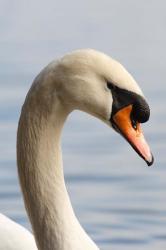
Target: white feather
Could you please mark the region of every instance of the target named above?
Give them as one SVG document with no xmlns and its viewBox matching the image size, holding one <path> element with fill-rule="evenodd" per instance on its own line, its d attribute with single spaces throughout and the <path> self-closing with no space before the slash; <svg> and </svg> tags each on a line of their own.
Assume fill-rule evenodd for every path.
<svg viewBox="0 0 166 250">
<path fill-rule="evenodd" d="M 11 220 L 5 216 L 1 214 L 0 215 L 0 250 L 37 250 L 36 244 L 33 236 L 30 232 L 20 225 Z"/>
</svg>

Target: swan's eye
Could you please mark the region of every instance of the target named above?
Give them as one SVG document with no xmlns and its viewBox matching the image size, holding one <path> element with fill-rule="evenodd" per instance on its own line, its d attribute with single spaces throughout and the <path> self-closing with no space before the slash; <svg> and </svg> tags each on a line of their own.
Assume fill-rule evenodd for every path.
<svg viewBox="0 0 166 250">
<path fill-rule="evenodd" d="M 111 90 L 115 89 L 115 85 L 110 82 L 107 82 L 107 87 Z"/>
</svg>

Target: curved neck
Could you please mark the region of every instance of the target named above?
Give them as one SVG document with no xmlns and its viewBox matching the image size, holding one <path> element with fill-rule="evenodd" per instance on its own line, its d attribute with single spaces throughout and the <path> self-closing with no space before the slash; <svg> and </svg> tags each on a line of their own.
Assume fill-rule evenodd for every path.
<svg viewBox="0 0 166 250">
<path fill-rule="evenodd" d="M 57 99 L 48 108 L 48 103 L 44 102 L 44 98 L 38 102 L 38 92 L 31 94 L 29 94 L 23 107 L 18 129 L 17 146 L 17 151 L 18 171 L 26 208 L 31 222 L 38 248 L 41 250 L 79 250 L 97 249 L 90 240 L 79 224 L 74 214 L 66 188 L 64 180 L 60 142 L 61 133 L 63 125 L 68 113 Z"/>
</svg>

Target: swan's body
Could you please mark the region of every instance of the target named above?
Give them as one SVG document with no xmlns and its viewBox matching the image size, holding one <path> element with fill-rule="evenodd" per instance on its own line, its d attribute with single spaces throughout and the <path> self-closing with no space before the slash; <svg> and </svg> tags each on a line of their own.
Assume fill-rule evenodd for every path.
<svg viewBox="0 0 166 250">
<path fill-rule="evenodd" d="M 149 118 L 149 110 L 142 93 L 139 87 L 129 73 L 117 62 L 102 53 L 91 50 L 80 50 L 67 55 L 58 61 L 55 61 L 48 65 L 36 78 L 28 94 L 23 106 L 18 129 L 17 146 L 18 171 L 26 208 L 31 222 L 36 242 L 39 250 L 97 250 L 98 248 L 81 227 L 73 211 L 64 181 L 63 168 L 60 143 L 61 137 L 61 132 L 65 121 L 69 113 L 76 109 L 82 110 L 95 116 L 125 134 L 126 128 L 123 132 L 123 126 L 119 129 L 118 125 L 125 123 L 119 114 L 122 108 L 126 112 L 126 107 L 135 107 L 135 98 L 141 100 L 141 105 L 146 107 L 146 112 L 142 111 L 143 116 L 134 113 L 132 117 L 138 117 L 138 121 L 143 122 Z M 133 131 L 131 124 L 129 124 L 132 130 L 127 139 L 141 156 L 150 164 L 152 163 L 152 157 L 148 147 L 141 136 L 141 144 L 138 140 L 138 134 L 136 140 L 131 138 Z M 27 235 L 27 242 L 30 241 L 33 246 L 28 250 L 34 250 L 34 239 Z M 15 246 L 2 249 L 0 246 L 0 250 L 20 250 Z M 25 239 L 25 246 L 22 250 L 27 249 Z M 125 104 L 121 103 L 125 99 Z"/>
<path fill-rule="evenodd" d="M 5 216 L 1 214 L 0 215 L 0 250 L 37 250 L 36 244 L 33 236 L 30 232 L 20 225 L 11 220 Z"/>
</svg>

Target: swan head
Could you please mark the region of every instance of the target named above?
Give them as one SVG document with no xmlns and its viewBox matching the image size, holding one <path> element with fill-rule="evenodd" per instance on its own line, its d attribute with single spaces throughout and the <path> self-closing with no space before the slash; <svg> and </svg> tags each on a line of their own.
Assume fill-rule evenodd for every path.
<svg viewBox="0 0 166 250">
<path fill-rule="evenodd" d="M 148 121 L 150 114 L 150 109 L 140 88 L 134 79 L 120 63 L 108 56 L 100 52 L 88 49 L 86 50 L 79 50 L 66 55 L 58 61 L 57 68 L 58 82 L 61 87 L 59 89 L 59 95 L 63 103 L 72 109 L 78 109 L 89 113 L 99 118 L 110 126 L 127 140 L 136 152 L 146 161 L 149 166 L 153 164 L 153 157 L 149 147 L 144 137 L 141 127 L 141 123 Z"/>
</svg>

